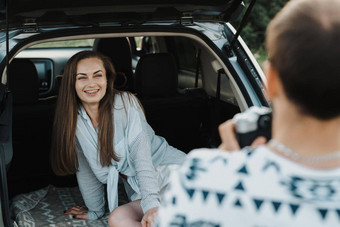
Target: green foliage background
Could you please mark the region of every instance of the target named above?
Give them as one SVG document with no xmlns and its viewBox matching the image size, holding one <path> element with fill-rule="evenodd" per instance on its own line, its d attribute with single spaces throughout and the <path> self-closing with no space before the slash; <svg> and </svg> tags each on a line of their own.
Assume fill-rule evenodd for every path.
<svg viewBox="0 0 340 227">
<path fill-rule="evenodd" d="M 266 27 L 270 21 L 275 15 L 284 5 L 289 0 L 257 0 L 254 6 L 248 19 L 247 25 L 246 25 L 241 33 L 242 38 L 244 39 L 248 46 L 254 54 L 257 59 L 261 64 L 266 58 L 265 48 L 264 46 Z M 236 29 L 237 28 L 251 0 L 244 0 L 245 6 L 246 6 L 238 20 L 232 23 Z"/>
</svg>

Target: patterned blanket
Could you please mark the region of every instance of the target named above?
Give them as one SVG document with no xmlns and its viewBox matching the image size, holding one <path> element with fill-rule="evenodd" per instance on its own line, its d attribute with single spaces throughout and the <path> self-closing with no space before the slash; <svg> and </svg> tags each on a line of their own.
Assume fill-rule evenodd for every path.
<svg viewBox="0 0 340 227">
<path fill-rule="evenodd" d="M 45 227 L 49 226 L 52 227 L 63 227 L 70 226 L 74 227 L 87 226 L 93 227 L 108 226 L 107 221 L 109 213 L 108 210 L 102 219 L 90 221 L 74 219 L 71 215 L 65 215 L 64 211 L 76 205 L 80 205 L 84 204 L 83 200 L 78 187 L 66 188 L 59 188 L 49 185 L 48 187 L 29 193 L 16 196 L 11 203 L 11 210 L 13 218 L 19 227 L 23 226 L 28 227 L 38 227 L 42 226 Z M 121 199 L 120 204 L 125 203 Z"/>
</svg>

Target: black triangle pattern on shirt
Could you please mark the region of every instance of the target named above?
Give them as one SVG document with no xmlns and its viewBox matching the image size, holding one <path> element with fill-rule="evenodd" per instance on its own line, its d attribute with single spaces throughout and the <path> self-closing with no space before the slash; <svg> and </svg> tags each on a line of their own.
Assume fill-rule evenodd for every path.
<svg viewBox="0 0 340 227">
<path fill-rule="evenodd" d="M 190 199 L 192 199 L 195 192 L 195 189 L 191 189 L 187 188 L 185 189 L 187 193 L 188 194 Z"/>
<path fill-rule="evenodd" d="M 260 210 L 262 205 L 264 201 L 264 200 L 257 199 L 253 199 L 254 203 L 255 203 L 256 209 L 258 212 Z"/>
<path fill-rule="evenodd" d="M 227 159 L 223 157 L 217 156 L 209 161 L 211 162 L 209 163 L 214 163 L 218 161 L 221 161 L 225 166 L 227 163 Z"/>
<path fill-rule="evenodd" d="M 295 204 L 289 204 L 290 207 L 293 215 L 295 215 L 300 206 Z"/>
<path fill-rule="evenodd" d="M 176 205 L 177 201 L 177 199 L 178 198 L 174 197 L 172 199 L 172 204 L 175 205 Z"/>
<path fill-rule="evenodd" d="M 226 194 L 224 193 L 216 193 L 217 199 L 218 199 L 219 205 L 221 205 L 224 199 Z"/>
<path fill-rule="evenodd" d="M 247 147 L 242 148 L 247 152 L 248 157 L 252 155 L 254 152 L 252 152 L 256 149 L 254 148 L 249 146 Z"/>
<path fill-rule="evenodd" d="M 193 158 L 191 161 L 190 166 L 189 166 L 186 174 L 185 175 L 188 180 L 193 181 L 197 179 L 200 173 L 204 172 L 208 171 L 207 170 L 202 164 L 201 160 L 197 158 Z"/>
<path fill-rule="evenodd" d="M 203 201 L 207 201 L 206 200 L 209 194 L 209 191 L 202 190 L 203 200 Z"/>
<path fill-rule="evenodd" d="M 253 201 L 255 205 L 256 210 L 259 211 L 260 211 L 262 206 L 265 201 L 262 199 L 257 199 L 253 198 Z M 275 201 L 271 201 L 272 204 L 275 212 L 278 212 L 282 204 L 282 202 Z M 296 215 L 297 211 L 300 207 L 299 205 L 295 204 L 289 204 L 289 206 L 293 215 Z"/>
<path fill-rule="evenodd" d="M 269 201 L 262 199 L 253 198 L 252 200 L 253 200 L 255 206 L 255 210 L 260 211 L 264 203 L 270 202 L 272 205 L 273 209 L 275 213 L 278 213 L 282 205 L 286 204 L 285 203 L 278 201 Z M 300 207 L 299 205 L 290 203 L 288 204 L 287 204 L 291 210 L 293 216 L 296 215 L 297 211 Z M 243 204 L 240 198 L 236 198 L 233 204 L 234 207 L 243 207 Z M 325 218 L 328 211 L 329 210 L 323 209 L 319 209 L 320 214 L 324 216 L 322 217 Z M 336 211 L 340 219 L 340 209 L 337 209 Z M 222 201 L 222 199 L 220 203 L 221 205 Z M 220 193 L 216 193 L 217 195 Z"/>
<path fill-rule="evenodd" d="M 339 220 L 340 218 L 340 209 L 337 209 L 336 212 L 338 214 Z"/>
<path fill-rule="evenodd" d="M 234 190 L 246 191 L 245 190 L 242 182 L 240 181 L 234 188 Z"/>
<path fill-rule="evenodd" d="M 254 153 L 252 151 L 248 151 L 247 156 L 249 157 Z"/>
<path fill-rule="evenodd" d="M 246 169 L 246 165 L 244 165 L 244 166 L 240 168 L 237 172 L 239 173 L 248 174 L 247 167 Z"/>
<path fill-rule="evenodd" d="M 241 200 L 238 198 L 237 198 L 234 204 L 235 207 L 242 207 L 243 206 Z"/>
<path fill-rule="evenodd" d="M 267 169 L 268 170 L 269 167 L 275 168 L 275 169 L 279 174 L 280 170 L 280 167 L 277 163 L 270 160 L 267 160 L 267 161 L 263 167 L 262 170 L 264 173 Z"/>
<path fill-rule="evenodd" d="M 192 200 L 194 195 L 197 191 L 201 191 L 203 196 L 203 201 L 206 202 L 208 195 L 213 194 L 215 194 L 219 205 L 221 205 L 224 200 L 226 196 L 226 194 L 221 192 L 211 191 L 196 189 L 192 188 L 188 188 L 184 187 L 185 191 L 186 191 L 188 196 L 189 196 L 190 200 Z"/>
<path fill-rule="evenodd" d="M 322 219 L 324 220 L 327 214 L 328 210 L 326 209 L 318 209 L 318 210 L 320 214 Z"/>
<path fill-rule="evenodd" d="M 282 203 L 283 202 L 274 201 L 270 202 L 272 203 L 275 213 L 277 213 Z"/>
</svg>

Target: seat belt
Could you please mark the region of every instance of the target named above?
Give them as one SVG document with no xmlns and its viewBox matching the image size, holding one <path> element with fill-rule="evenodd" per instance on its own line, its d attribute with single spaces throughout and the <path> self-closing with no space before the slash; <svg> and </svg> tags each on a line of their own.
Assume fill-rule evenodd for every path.
<svg viewBox="0 0 340 227">
<path fill-rule="evenodd" d="M 213 121 L 212 138 L 211 136 L 212 141 L 211 142 L 217 146 L 220 144 L 216 144 L 219 142 L 218 137 L 219 139 L 218 127 L 220 123 L 219 121 L 220 119 L 220 103 L 221 81 L 222 74 L 225 74 L 225 72 L 223 68 L 222 68 L 218 70 L 217 80 L 216 89 L 216 99 L 213 104 L 214 108 L 213 117 L 214 115 Z"/>
<path fill-rule="evenodd" d="M 219 69 L 218 72 L 217 81 L 216 90 L 216 94 L 215 111 L 215 128 L 218 128 L 219 124 L 220 114 L 220 100 L 221 84 L 221 76 L 224 72 L 224 69 Z"/>
<path fill-rule="evenodd" d="M 220 97 L 221 81 L 221 74 L 224 73 L 224 69 L 219 69 L 218 72 L 217 80 L 216 91 L 216 97 L 217 101 L 220 101 Z"/>
</svg>

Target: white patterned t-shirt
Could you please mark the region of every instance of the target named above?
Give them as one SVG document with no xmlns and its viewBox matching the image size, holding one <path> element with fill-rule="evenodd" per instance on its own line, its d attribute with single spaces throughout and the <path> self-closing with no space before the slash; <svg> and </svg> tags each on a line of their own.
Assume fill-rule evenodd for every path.
<svg viewBox="0 0 340 227">
<path fill-rule="evenodd" d="M 303 227 L 326 226 L 333 227 L 340 226 L 340 168 L 328 170 L 320 170 L 302 166 L 274 153 L 264 145 L 253 150 L 247 148 L 240 151 L 230 152 L 208 149 L 201 149 L 191 152 L 180 170 L 172 175 L 168 191 L 165 195 L 164 202 L 159 210 L 155 223 L 156 227 L 170 226 L 175 227 L 214 227 L 235 226 L 258 227 L 287 227 L 296 226 Z"/>
</svg>

